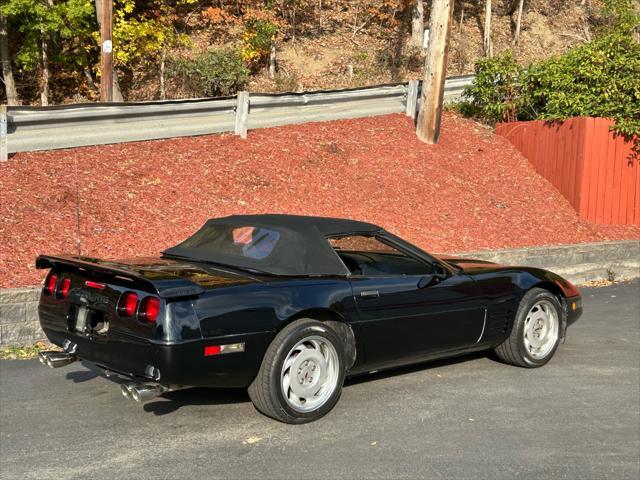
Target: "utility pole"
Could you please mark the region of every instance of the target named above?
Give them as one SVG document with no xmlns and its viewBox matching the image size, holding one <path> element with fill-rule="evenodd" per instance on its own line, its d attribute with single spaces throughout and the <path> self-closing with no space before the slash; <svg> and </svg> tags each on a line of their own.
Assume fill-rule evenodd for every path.
<svg viewBox="0 0 640 480">
<path fill-rule="evenodd" d="M 452 20 L 454 0 L 432 0 L 430 19 L 429 41 L 427 55 L 425 63 L 425 69 L 421 95 L 421 106 L 419 111 L 416 132 L 419 139 L 426 143 L 433 144 L 437 143 L 439 137 L 446 73 L 449 33 Z"/>
<path fill-rule="evenodd" d="M 113 57 L 112 34 L 112 0 L 102 0 L 101 5 L 100 17 L 101 43 L 101 67 L 100 96 L 102 102 L 113 102 Z"/>
</svg>

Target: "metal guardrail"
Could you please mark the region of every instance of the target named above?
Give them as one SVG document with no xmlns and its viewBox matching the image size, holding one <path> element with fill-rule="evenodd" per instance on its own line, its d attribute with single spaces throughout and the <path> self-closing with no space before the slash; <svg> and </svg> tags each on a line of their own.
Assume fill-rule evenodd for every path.
<svg viewBox="0 0 640 480">
<path fill-rule="evenodd" d="M 0 107 L 0 160 L 6 159 L 8 153 L 43 150 L 199 135 L 233 131 L 244 138 L 248 129 L 264 128 L 280 125 L 363 117 L 403 112 L 413 117 L 419 107 L 420 81 L 411 81 L 409 83 L 343 90 L 279 94 L 251 94 L 241 91 L 237 97 L 225 98 L 106 104 L 79 104 L 45 107 Z M 460 100 L 464 87 L 472 83 L 474 76 L 449 77 L 445 84 L 445 102 Z"/>
</svg>

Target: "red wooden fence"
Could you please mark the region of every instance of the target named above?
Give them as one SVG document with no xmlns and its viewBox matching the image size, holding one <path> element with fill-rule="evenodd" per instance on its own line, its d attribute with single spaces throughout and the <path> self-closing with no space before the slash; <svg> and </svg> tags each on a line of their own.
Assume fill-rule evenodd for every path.
<svg viewBox="0 0 640 480">
<path fill-rule="evenodd" d="M 640 159 L 633 155 L 632 141 L 626 141 L 620 136 L 614 136 L 609 129 L 611 121 L 603 118 L 578 117 L 559 123 L 549 123 L 540 120 L 497 124 L 496 133 L 506 138 L 533 164 L 537 171 L 556 187 L 578 212 L 581 219 L 596 223 L 640 225 Z"/>
</svg>

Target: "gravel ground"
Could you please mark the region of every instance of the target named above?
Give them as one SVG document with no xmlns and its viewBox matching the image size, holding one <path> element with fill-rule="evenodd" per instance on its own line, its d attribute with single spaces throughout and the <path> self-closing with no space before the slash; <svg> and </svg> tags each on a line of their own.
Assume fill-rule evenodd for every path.
<svg viewBox="0 0 640 480">
<path fill-rule="evenodd" d="M 173 392 L 142 406 L 122 398 L 118 386 L 79 364 L 55 370 L 44 368 L 35 361 L 0 360 L 0 479 L 102 478 L 306 478 L 459 478 L 488 479 L 541 478 L 638 480 L 640 472 L 640 281 L 583 291 L 585 314 L 568 332 L 568 341 L 560 347 L 552 361 L 541 369 L 527 370 L 509 366 L 480 355 L 350 379 L 336 408 L 322 420 L 302 426 L 287 426 L 264 417 L 253 408 L 244 391 L 195 389 Z"/>
<path fill-rule="evenodd" d="M 232 135 L 217 135 L 18 154 L 0 166 L 0 288 L 38 284 L 43 276 L 33 266 L 36 254 L 76 253 L 76 187 L 80 193 L 82 251 L 85 255 L 110 258 L 153 255 L 189 236 L 209 218 L 231 214 L 268 212 L 336 216 L 370 221 L 383 226 L 430 251 L 442 252 L 640 238 L 640 227 L 594 225 L 580 222 L 570 204 L 505 140 L 475 122 L 446 113 L 439 145 L 430 146 L 417 141 L 410 118 L 400 115 L 288 126 L 252 131 L 246 141 Z"/>
</svg>

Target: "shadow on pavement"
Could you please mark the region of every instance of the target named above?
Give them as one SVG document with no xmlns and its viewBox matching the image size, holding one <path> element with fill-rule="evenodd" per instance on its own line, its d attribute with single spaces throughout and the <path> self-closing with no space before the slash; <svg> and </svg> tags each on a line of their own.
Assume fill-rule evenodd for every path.
<svg viewBox="0 0 640 480">
<path fill-rule="evenodd" d="M 101 377 L 107 379 L 106 375 L 99 369 L 94 365 L 88 362 L 82 360 L 80 363 L 86 370 L 69 372 L 65 376 L 66 379 L 73 381 L 73 383 L 81 383 L 97 378 Z"/>
<path fill-rule="evenodd" d="M 492 351 L 483 351 L 475 353 L 467 354 L 462 356 L 436 360 L 428 361 L 407 366 L 402 366 L 379 372 L 362 374 L 349 378 L 345 382 L 345 387 L 382 379 L 395 377 L 398 376 L 445 366 L 453 365 L 483 358 L 488 358 L 497 362 L 502 363 Z"/>
<path fill-rule="evenodd" d="M 243 403 L 251 401 L 245 389 L 189 388 L 166 393 L 161 396 L 164 400 L 146 402 L 143 407 L 145 411 L 159 416 L 172 413 L 184 406 L 203 405 L 218 405 L 234 403 Z M 424 370 L 452 365 L 482 358 L 489 358 L 497 361 L 497 357 L 489 352 L 481 352 L 463 356 L 417 364 L 416 365 L 400 367 L 373 374 L 362 374 L 345 380 L 345 388 L 362 383 L 398 376 Z"/>
<path fill-rule="evenodd" d="M 172 413 L 184 406 L 205 405 L 219 405 L 235 403 L 245 403 L 250 401 L 247 391 L 242 388 L 188 388 L 165 393 L 156 400 L 149 401 L 143 404 L 144 411 L 159 416 Z M 500 362 L 492 351 L 483 351 L 462 356 L 419 363 L 408 366 L 402 366 L 379 372 L 362 374 L 346 379 L 344 386 L 348 388 L 350 386 L 383 379 L 446 366 L 484 358 L 488 358 Z M 101 377 L 118 384 L 123 381 L 119 379 L 106 377 L 105 373 L 89 362 L 81 361 L 80 363 L 87 370 L 74 371 L 66 374 L 66 378 L 74 383 L 83 383 Z"/>
<path fill-rule="evenodd" d="M 246 389 L 191 388 L 164 393 L 160 398 L 167 399 L 164 401 L 152 401 L 145 403 L 143 407 L 145 411 L 159 416 L 168 414 L 173 412 L 184 406 L 203 405 L 219 405 L 235 403 L 245 403 L 250 401 Z"/>
</svg>

